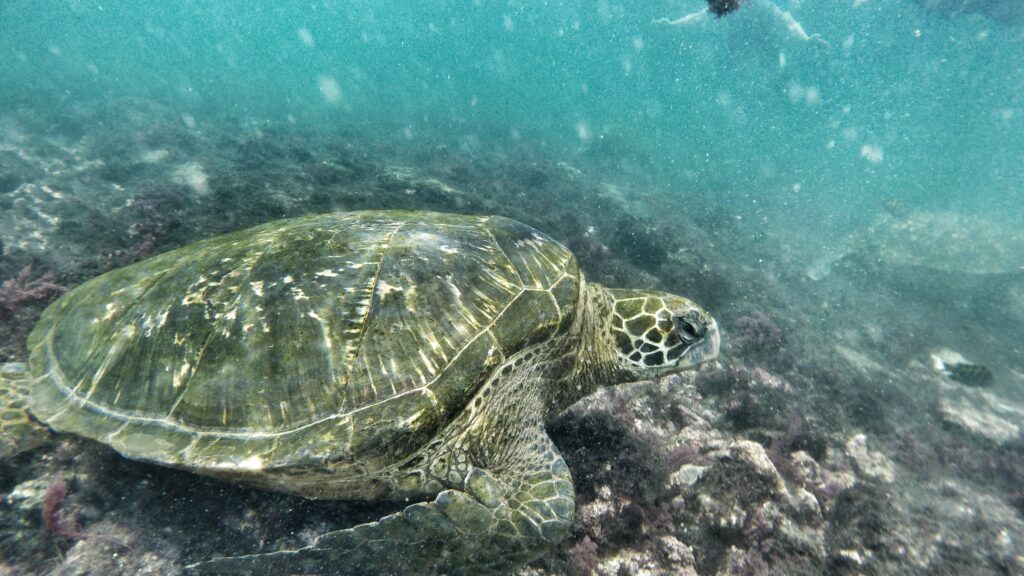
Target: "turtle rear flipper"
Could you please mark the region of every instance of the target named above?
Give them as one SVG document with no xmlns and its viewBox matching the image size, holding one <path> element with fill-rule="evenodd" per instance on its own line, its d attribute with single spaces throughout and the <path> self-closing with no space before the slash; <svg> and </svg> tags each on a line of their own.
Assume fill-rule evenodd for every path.
<svg viewBox="0 0 1024 576">
<path fill-rule="evenodd" d="M 18 453 L 39 446 L 47 439 L 48 431 L 43 425 L 32 419 L 28 412 L 29 390 L 30 381 L 27 377 L 25 364 L 20 363 L 0 364 L 0 461 Z"/>
<path fill-rule="evenodd" d="M 468 475 L 462 490 L 444 490 L 432 502 L 415 504 L 377 521 L 321 535 L 311 546 L 297 550 L 245 556 L 219 558 L 189 566 L 192 574 L 238 574 L 276 576 L 286 573 L 351 575 L 374 574 L 475 574 L 504 573 L 513 567 L 536 557 L 562 540 L 571 528 L 575 507 L 573 486 L 568 468 L 547 434 L 539 429 L 523 435 L 525 450 L 499 472 L 473 468 Z"/>
</svg>

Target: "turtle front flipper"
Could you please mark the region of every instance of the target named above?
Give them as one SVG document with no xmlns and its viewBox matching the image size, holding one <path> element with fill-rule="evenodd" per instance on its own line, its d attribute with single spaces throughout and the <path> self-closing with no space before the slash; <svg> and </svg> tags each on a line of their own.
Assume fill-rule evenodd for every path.
<svg viewBox="0 0 1024 576">
<path fill-rule="evenodd" d="M 298 550 L 246 556 L 219 558 L 189 566 L 194 574 L 243 574 L 277 576 L 284 574 L 475 574 L 504 572 L 549 550 L 569 533 L 574 515 L 574 489 L 567 466 L 546 433 L 539 430 L 523 437 L 525 451 L 507 465 L 490 471 L 474 467 L 468 474 L 462 490 L 445 490 L 433 502 L 415 504 L 378 521 L 322 535 L 311 546 Z"/>
<path fill-rule="evenodd" d="M 34 448 L 44 443 L 48 436 L 48 430 L 41 424 L 31 418 L 28 412 L 30 381 L 27 376 L 25 364 L 20 363 L 0 364 L 0 461 L 20 452 Z"/>
</svg>

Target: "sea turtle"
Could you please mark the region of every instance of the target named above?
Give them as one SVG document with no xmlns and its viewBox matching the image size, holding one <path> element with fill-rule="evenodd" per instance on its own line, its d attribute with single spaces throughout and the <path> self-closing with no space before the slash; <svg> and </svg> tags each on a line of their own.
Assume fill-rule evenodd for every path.
<svg viewBox="0 0 1024 576">
<path fill-rule="evenodd" d="M 31 354 L 26 368 L 0 377 L 0 453 L 27 448 L 43 432 L 38 423 L 105 443 L 124 456 L 305 497 L 417 502 L 378 521 L 325 534 L 303 549 L 215 559 L 189 567 L 196 573 L 475 573 L 503 570 L 535 557 L 569 534 L 574 512 L 574 488 L 568 468 L 544 428 L 545 420 L 602 385 L 644 379 L 696 367 L 716 357 L 720 340 L 715 319 L 690 300 L 666 293 L 605 288 L 585 281 L 573 256 L 563 246 L 530 227 L 510 219 L 421 212 L 371 211 L 314 215 L 279 221 L 201 241 L 100 276 L 67 293 L 44 312 L 28 341 Z"/>
</svg>

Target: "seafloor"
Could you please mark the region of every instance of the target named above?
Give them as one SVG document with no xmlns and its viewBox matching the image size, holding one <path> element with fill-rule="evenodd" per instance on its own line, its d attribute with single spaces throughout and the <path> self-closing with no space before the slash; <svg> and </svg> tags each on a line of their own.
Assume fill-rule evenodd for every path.
<svg viewBox="0 0 1024 576">
<path fill-rule="evenodd" d="M 24 359 L 26 335 L 44 307 L 62 291 L 102 272 L 197 239 L 282 217 L 321 211 L 396 207 L 508 215 L 545 231 L 574 250 L 589 278 L 610 285 L 668 289 L 691 297 L 712 310 L 725 330 L 721 362 L 696 374 L 608 389 L 559 416 L 550 429 L 574 473 L 579 503 L 574 534 L 556 550 L 518 572 L 527 574 L 1024 574 L 1024 366 L 1020 326 L 1024 324 L 1024 272 L 1012 264 L 979 269 L 913 258 L 872 241 L 873 227 L 834 257 L 813 261 L 799 230 L 775 230 L 716 206 L 714 194 L 656 185 L 650 161 L 609 143 L 564 160 L 525 137 L 511 141 L 502 133 L 448 141 L 391 139 L 361 128 L 303 131 L 290 125 L 183 116 L 148 100 L 121 100 L 102 104 L 15 108 L 0 115 L 0 292 L 0 362 Z M 46 445 L 0 464 L 0 574 L 176 574 L 187 563 L 211 557 L 300 546 L 318 533 L 372 519 L 382 513 L 375 506 L 303 500 L 242 488 L 183 472 L 128 461 L 94 442 L 55 436 Z M 946 347 L 990 368 L 995 378 L 987 387 L 970 387 L 934 371 L 928 358 Z M 67 497 L 47 508 L 85 538 L 62 537 L 43 521 L 44 494 L 56 477 L 67 480 Z M 898 205 L 882 218 L 922 223 Z"/>
</svg>

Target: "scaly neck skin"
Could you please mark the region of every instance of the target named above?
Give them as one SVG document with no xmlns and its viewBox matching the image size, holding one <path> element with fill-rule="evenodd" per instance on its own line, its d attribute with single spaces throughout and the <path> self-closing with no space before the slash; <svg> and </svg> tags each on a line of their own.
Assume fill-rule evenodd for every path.
<svg viewBox="0 0 1024 576">
<path fill-rule="evenodd" d="M 583 281 L 580 300 L 576 309 L 576 317 L 567 333 L 561 336 L 562 341 L 552 347 L 556 350 L 553 365 L 562 366 L 552 377 L 552 381 L 545 386 L 545 403 L 550 416 L 557 414 L 580 399 L 589 395 L 602 385 L 612 385 L 633 380 L 633 375 L 617 363 L 611 327 L 612 305 L 613 298 L 598 284 L 590 284 Z"/>
</svg>

